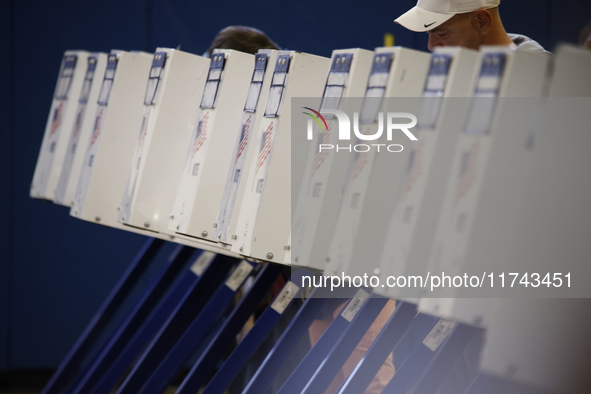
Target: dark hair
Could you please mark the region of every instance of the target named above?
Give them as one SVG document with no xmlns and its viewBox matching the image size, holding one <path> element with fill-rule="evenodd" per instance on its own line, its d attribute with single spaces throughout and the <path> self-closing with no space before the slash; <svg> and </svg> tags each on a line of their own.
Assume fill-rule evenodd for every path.
<svg viewBox="0 0 591 394">
<path fill-rule="evenodd" d="M 254 54 L 260 49 L 281 49 L 260 30 L 246 26 L 230 26 L 223 29 L 216 35 L 207 52 L 210 57 L 215 48 L 228 49 L 232 49 L 252 54 Z"/>
<path fill-rule="evenodd" d="M 583 28 L 580 33 L 579 38 L 579 45 L 580 45 L 588 49 L 591 49 L 591 22 L 590 20 Z"/>
</svg>

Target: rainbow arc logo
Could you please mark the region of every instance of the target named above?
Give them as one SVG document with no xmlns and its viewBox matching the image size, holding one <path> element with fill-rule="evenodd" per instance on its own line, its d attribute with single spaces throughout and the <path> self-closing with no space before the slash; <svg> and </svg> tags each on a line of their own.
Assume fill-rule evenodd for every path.
<svg viewBox="0 0 591 394">
<path fill-rule="evenodd" d="M 317 111 L 311 108 L 307 107 L 301 107 L 312 112 L 314 113 L 312 114 L 308 112 L 302 112 L 302 113 L 307 115 L 314 119 L 320 128 L 321 129 L 322 129 L 324 124 L 324 130 L 328 130 L 328 125 L 324 117 Z"/>
</svg>

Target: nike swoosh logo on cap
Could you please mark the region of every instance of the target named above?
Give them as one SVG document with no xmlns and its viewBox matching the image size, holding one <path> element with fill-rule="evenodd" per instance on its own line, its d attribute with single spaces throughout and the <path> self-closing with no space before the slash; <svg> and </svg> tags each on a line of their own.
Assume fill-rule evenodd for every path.
<svg viewBox="0 0 591 394">
<path fill-rule="evenodd" d="M 438 22 L 436 21 L 434 22 L 433 22 L 429 24 L 424 24 L 424 27 L 427 28 L 436 23 Z"/>
</svg>

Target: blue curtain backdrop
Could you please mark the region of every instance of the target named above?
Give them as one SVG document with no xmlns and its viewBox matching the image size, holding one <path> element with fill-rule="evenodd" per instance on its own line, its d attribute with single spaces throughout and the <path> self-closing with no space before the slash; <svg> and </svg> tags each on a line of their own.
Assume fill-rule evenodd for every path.
<svg viewBox="0 0 591 394">
<path fill-rule="evenodd" d="M 194 1 L 128 0 L 78 1 L 0 0 L 0 113 L 2 140 L 0 144 L 0 301 L 0 371 L 28 368 L 55 368 L 71 346 L 144 241 L 144 237 L 70 218 L 66 208 L 30 199 L 28 195 L 62 54 L 67 49 L 82 49 L 107 52 L 112 48 L 153 52 L 157 46 L 174 47 L 199 55 L 205 51 L 216 32 L 227 25 L 240 24 L 258 27 L 283 47 L 329 57 L 333 49 L 359 47 L 370 49 L 382 45 L 384 33 L 394 33 L 397 45 L 426 50 L 427 35 L 411 33 L 392 23 L 393 19 L 414 5 L 415 0 L 365 1 L 340 0 L 312 1 Z M 551 50 L 558 41 L 576 42 L 580 30 L 591 17 L 591 3 L 587 0 L 544 0 L 536 1 L 504 0 L 500 9 L 507 31 L 531 36 Z"/>
</svg>

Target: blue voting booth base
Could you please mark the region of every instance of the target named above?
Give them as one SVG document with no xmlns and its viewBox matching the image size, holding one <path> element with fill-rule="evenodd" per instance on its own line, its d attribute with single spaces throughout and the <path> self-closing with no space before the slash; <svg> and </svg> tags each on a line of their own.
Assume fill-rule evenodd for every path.
<svg viewBox="0 0 591 394">
<path fill-rule="evenodd" d="M 130 341 L 132 337 L 144 323 L 149 314 L 156 306 L 195 252 L 193 248 L 179 245 L 162 268 L 148 286 L 139 300 L 113 334 L 98 356 L 90 363 L 90 367 L 82 372 L 72 385 L 74 392 L 88 392 L 96 385 L 99 378 L 113 362 L 122 348 Z"/>
<path fill-rule="evenodd" d="M 337 297 L 329 298 L 329 289 L 313 288 L 301 304 L 303 289 L 291 286 L 309 272 L 272 264 L 261 264 L 213 254 L 198 274 L 193 262 L 209 255 L 190 247 L 176 245 L 168 257 L 160 261 L 159 252 L 166 243 L 155 239 L 148 239 L 42 393 L 91 393 L 150 394 L 163 393 L 176 381 L 178 394 L 232 392 L 255 393 L 317 393 L 326 391 L 387 304 L 395 301 L 371 295 L 371 289 L 340 289 Z M 478 366 L 484 338 L 483 329 L 419 313 L 415 304 L 397 301 L 386 321 L 351 373 L 340 384 L 337 393 L 357 393 L 366 391 L 391 354 L 396 372 L 383 388 L 383 393 L 490 393 L 497 392 L 550 394 L 543 390 L 479 373 Z M 264 305 L 261 313 L 243 339 L 236 344 L 235 338 L 279 279 L 284 283 L 272 302 Z M 308 332 L 315 321 L 324 319 L 333 316 L 327 329 L 313 346 L 309 346 Z M 119 309 L 127 303 L 131 304 L 121 319 L 115 319 Z M 144 277 L 154 263 L 157 269 L 148 279 Z M 135 289 L 142 280 L 147 282 L 139 290 Z M 289 319 L 283 319 L 285 311 L 289 311 Z"/>
<path fill-rule="evenodd" d="M 130 266 L 101 307 L 95 316 L 66 357 L 44 390 L 44 394 L 59 393 L 64 389 L 71 379 L 78 371 L 83 360 L 87 355 L 87 353 L 101 334 L 119 307 L 135 286 L 155 255 L 162 246 L 164 242 L 156 239 L 148 239 Z"/>
<path fill-rule="evenodd" d="M 117 392 L 122 393 L 159 393 L 164 391 L 198 345 L 204 342 L 205 337 L 223 310 L 232 302 L 239 287 L 232 289 L 225 283 L 221 284 L 212 296 L 208 300 L 206 305 L 176 342 L 169 350 L 159 354 L 153 353 L 159 363 L 156 369 L 148 375 L 142 373 L 138 375 L 142 381 L 138 386 L 133 385 L 131 379 Z M 246 320 L 269 289 L 281 271 L 281 267 L 274 265 L 267 265 L 263 267 L 259 266 L 260 270 L 253 284 L 246 292 L 241 302 L 235 307 L 233 312 L 226 318 L 225 323 L 217 331 L 218 335 L 227 335 L 231 338 L 243 326 Z M 203 364 L 205 359 L 216 359 L 216 354 L 210 345 L 196 363 L 201 364 L 204 369 L 208 367 Z M 189 375 L 189 381 L 185 382 L 190 385 L 192 377 L 198 378 L 196 370 L 192 370 Z M 223 348 L 223 342 L 218 345 Z M 241 269 L 239 265 L 235 270 Z M 215 343 L 215 337 L 211 343 Z"/>
</svg>

